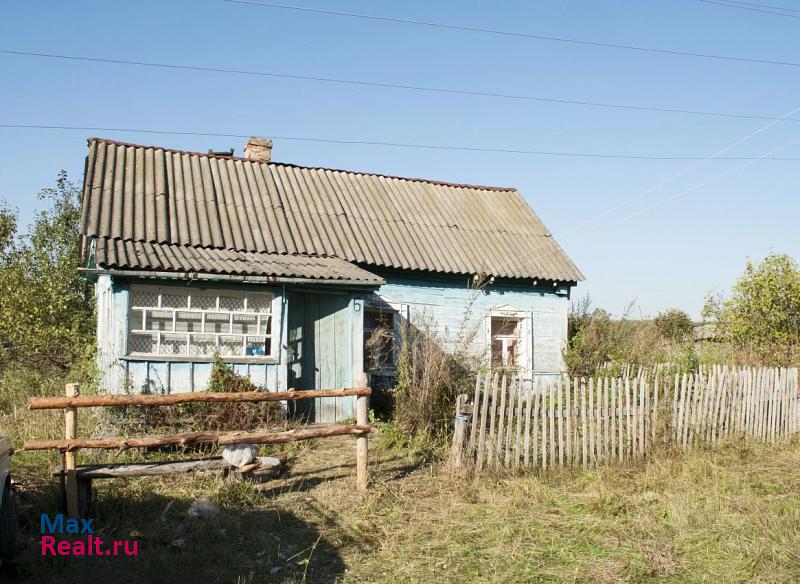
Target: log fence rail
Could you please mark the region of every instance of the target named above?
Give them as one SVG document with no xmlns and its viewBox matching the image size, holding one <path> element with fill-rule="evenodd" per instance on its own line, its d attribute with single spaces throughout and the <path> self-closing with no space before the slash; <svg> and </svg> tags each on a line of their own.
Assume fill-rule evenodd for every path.
<svg viewBox="0 0 800 584">
<path fill-rule="evenodd" d="M 23 450 L 57 449 L 63 453 L 63 469 L 59 474 L 64 476 L 67 512 L 70 517 L 78 517 L 81 513 L 79 490 L 79 474 L 82 470 L 77 464 L 77 451 L 81 449 L 121 449 L 131 447 L 185 446 L 195 444 L 233 445 L 238 444 L 278 444 L 344 435 L 354 435 L 356 439 L 356 486 L 360 492 L 367 488 L 368 436 L 371 428 L 368 417 L 368 399 L 371 394 L 370 387 L 317 390 L 292 390 L 280 392 L 204 392 L 164 395 L 136 394 L 79 396 L 79 384 L 67 384 L 65 397 L 46 397 L 32 398 L 27 406 L 32 410 L 63 409 L 65 424 L 64 438 L 52 440 L 28 440 L 23 445 Z M 356 396 L 356 424 L 330 424 L 299 428 L 282 432 L 254 431 L 202 431 L 168 435 L 108 438 L 78 438 L 78 408 L 95 407 L 138 406 L 154 407 L 199 402 L 231 403 L 298 400 L 308 398 Z M 185 471 L 181 464 L 173 464 L 174 468 Z M 207 464 L 198 467 L 206 468 Z"/>
</svg>

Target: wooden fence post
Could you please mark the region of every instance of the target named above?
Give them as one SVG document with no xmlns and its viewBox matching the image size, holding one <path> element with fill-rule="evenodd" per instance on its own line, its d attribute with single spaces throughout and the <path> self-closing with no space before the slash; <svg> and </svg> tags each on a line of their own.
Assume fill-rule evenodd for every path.
<svg viewBox="0 0 800 584">
<path fill-rule="evenodd" d="M 461 476 L 463 467 L 463 453 L 466 440 L 466 431 L 468 422 L 471 417 L 461 414 L 456 414 L 455 419 L 454 433 L 451 457 L 451 474 L 455 477 Z"/>
<path fill-rule="evenodd" d="M 78 484 L 76 470 L 76 451 L 67 449 L 64 455 L 65 492 L 66 496 L 67 514 L 69 518 L 79 518 L 79 503 Z M 65 440 L 72 440 L 77 438 L 78 423 L 77 418 L 77 408 L 71 407 L 64 408 L 65 428 Z M 79 395 L 79 384 L 66 384 L 66 397 L 75 397 Z"/>
<path fill-rule="evenodd" d="M 365 491 L 367 487 L 368 477 L 368 434 L 360 434 L 357 438 L 357 489 L 360 491 Z M 356 420 L 358 425 L 365 426 L 369 424 L 368 413 L 368 396 L 361 395 L 357 397 Z"/>
</svg>

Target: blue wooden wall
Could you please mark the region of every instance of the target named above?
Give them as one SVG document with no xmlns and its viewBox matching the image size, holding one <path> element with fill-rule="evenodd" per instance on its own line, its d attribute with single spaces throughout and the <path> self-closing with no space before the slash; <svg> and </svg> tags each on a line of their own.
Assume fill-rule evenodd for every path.
<svg viewBox="0 0 800 584">
<path fill-rule="evenodd" d="M 567 322 L 570 288 L 566 285 L 554 286 L 550 283 L 533 287 L 531 280 L 527 284 L 488 284 L 480 290 L 472 289 L 469 277 L 415 277 L 385 275 L 386 282 L 376 294 L 384 302 L 405 313 L 411 322 L 422 328 L 432 326 L 438 336 L 444 340 L 445 348 L 451 349 L 466 337 L 471 339 L 469 351 L 488 360 L 490 342 L 486 332 L 486 319 L 491 310 L 508 308 L 531 313 L 532 376 L 536 377 L 557 375 L 564 369 L 562 353 L 567 337 Z"/>
<path fill-rule="evenodd" d="M 334 385 L 354 383 L 363 365 L 363 302 L 384 304 L 397 311 L 400 316 L 423 328 L 432 325 L 446 349 L 453 349 L 466 335 L 470 340 L 469 351 L 488 360 L 490 340 L 486 328 L 487 316 L 492 310 L 505 309 L 530 313 L 531 377 L 554 376 L 563 370 L 562 351 L 566 342 L 570 287 L 564 285 L 488 284 L 480 290 L 474 290 L 468 277 L 427 277 L 385 274 L 386 283 L 374 294 L 350 294 L 335 318 L 318 322 L 318 327 L 333 326 L 334 347 L 342 348 Z M 149 361 L 127 359 L 128 283 L 124 280 L 100 275 L 96 287 L 98 318 L 97 334 L 102 390 L 113 393 L 128 391 L 138 392 L 145 388 L 152 392 L 167 393 L 205 390 L 211 371 L 211 362 Z M 287 389 L 288 297 L 284 287 L 271 287 L 277 298 L 273 307 L 274 341 L 278 346 L 277 359 L 270 363 L 240 363 L 231 365 L 238 373 L 249 376 L 257 386 L 272 391 Z M 352 399 L 336 404 L 336 418 L 352 416 Z M 320 404 L 320 411 L 329 408 Z"/>
</svg>

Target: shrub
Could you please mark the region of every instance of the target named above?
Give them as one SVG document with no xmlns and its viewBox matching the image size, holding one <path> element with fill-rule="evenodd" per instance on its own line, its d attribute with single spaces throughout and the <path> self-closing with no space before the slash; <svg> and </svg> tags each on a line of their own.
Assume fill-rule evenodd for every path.
<svg viewBox="0 0 800 584">
<path fill-rule="evenodd" d="M 703 312 L 704 317 L 713 319 L 718 334 L 733 345 L 745 359 L 749 354 L 762 364 L 775 365 L 786 365 L 797 363 L 800 358 L 800 268 L 790 256 L 783 254 L 771 254 L 759 263 L 748 262 L 745 270 L 735 285 L 730 299 L 724 300 L 720 297 L 708 296 Z"/>
<path fill-rule="evenodd" d="M 613 319 L 606 311 L 599 309 L 592 311 L 585 302 L 577 307 L 581 313 L 572 317 L 572 335 L 564 352 L 565 365 L 571 375 L 586 376 L 594 376 L 604 364 L 613 363 L 635 366 L 649 365 L 667 360 L 668 348 L 659 330 L 653 321 L 627 319 L 628 309 L 621 319 Z"/>
<path fill-rule="evenodd" d="M 167 406 L 155 407 L 123 406 L 109 409 L 112 426 L 125 433 L 136 433 L 154 430 L 159 431 L 249 431 L 283 424 L 285 420 L 283 409 L 279 402 L 198 402 Z M 225 393 L 259 391 L 249 378 L 235 373 L 219 356 L 215 355 L 212 371 L 206 391 Z"/>
<path fill-rule="evenodd" d="M 407 432 L 417 446 L 425 436 L 437 444 L 448 438 L 452 428 L 455 403 L 458 395 L 474 391 L 475 375 L 480 364 L 480 358 L 473 353 L 473 343 L 480 327 L 472 317 L 473 306 L 488 278 L 480 276 L 473 281 L 471 294 L 465 306 L 463 317 L 455 334 L 439 327 L 431 315 L 424 310 L 414 316 L 414 323 L 406 322 L 401 326 L 400 345 L 396 360 L 397 383 L 393 392 L 394 410 L 394 420 L 397 430 Z"/>
<path fill-rule="evenodd" d="M 674 308 L 658 314 L 655 318 L 653 323 L 664 338 L 671 341 L 681 341 L 685 340 L 691 336 L 694 328 L 693 322 L 687 313 L 679 309 Z"/>
<path fill-rule="evenodd" d="M 459 394 L 470 392 L 474 382 L 475 363 L 466 350 L 467 343 L 461 342 L 450 352 L 444 350 L 445 342 L 430 318 L 422 318 L 417 325 L 405 324 L 401 329 L 401 343 L 396 365 L 397 373 L 397 384 L 394 391 L 395 411 L 395 420 L 398 426 L 413 435 L 426 434 L 435 439 L 446 436 L 451 426 L 456 398 Z"/>
</svg>

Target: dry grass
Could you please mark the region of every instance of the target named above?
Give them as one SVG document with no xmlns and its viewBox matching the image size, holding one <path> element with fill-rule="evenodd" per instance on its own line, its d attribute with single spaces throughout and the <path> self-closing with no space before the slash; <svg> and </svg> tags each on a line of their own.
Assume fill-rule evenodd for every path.
<svg viewBox="0 0 800 584">
<path fill-rule="evenodd" d="M 79 582 L 83 580 L 125 582 L 355 582 L 730 582 L 791 582 L 800 576 L 800 444 L 753 446 L 731 445 L 716 451 L 697 452 L 684 457 L 665 456 L 637 467 L 551 473 L 544 477 L 495 476 L 453 483 L 440 465 L 397 451 L 373 452 L 371 468 L 373 481 L 364 499 L 355 492 L 354 442 L 344 438 L 297 446 L 291 451 L 290 470 L 285 477 L 259 487 L 191 477 L 161 480 L 100 481 L 94 520 L 107 536 L 127 538 L 133 529 L 143 534 L 140 558 L 47 560 L 36 556 L 33 523 L 40 512 L 53 509 L 52 490 L 41 480 L 23 485 L 23 515 L 26 522 L 19 582 Z M 224 508 L 219 517 L 209 521 L 187 520 L 185 510 L 199 496 L 209 496 Z"/>
</svg>

